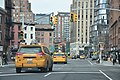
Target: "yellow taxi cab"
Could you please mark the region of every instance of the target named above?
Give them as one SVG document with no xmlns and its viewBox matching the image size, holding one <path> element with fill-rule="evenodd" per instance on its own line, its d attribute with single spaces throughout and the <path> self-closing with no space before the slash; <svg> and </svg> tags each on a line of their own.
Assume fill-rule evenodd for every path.
<svg viewBox="0 0 120 80">
<path fill-rule="evenodd" d="M 67 55 L 66 57 L 65 53 L 61 52 L 55 52 L 53 55 L 53 62 L 56 63 L 62 63 L 67 64 Z"/>
<path fill-rule="evenodd" d="M 50 52 L 47 47 L 42 45 L 37 44 L 33 45 L 34 44 L 30 45 L 21 45 L 18 50 L 16 54 L 15 64 L 16 68 L 16 73 L 20 73 L 22 69 L 27 68 L 28 70 L 31 69 L 35 68 L 42 71 L 43 72 L 52 71 L 53 65 L 53 60 L 51 55 Z"/>
<path fill-rule="evenodd" d="M 80 57 L 80 59 L 85 59 L 86 55 L 85 57 L 85 54 L 81 54 Z"/>
</svg>

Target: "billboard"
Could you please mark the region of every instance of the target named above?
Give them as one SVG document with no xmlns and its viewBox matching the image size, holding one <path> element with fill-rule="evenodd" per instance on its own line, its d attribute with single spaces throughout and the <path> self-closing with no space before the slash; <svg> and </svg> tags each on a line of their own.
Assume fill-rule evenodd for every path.
<svg viewBox="0 0 120 80">
<path fill-rule="evenodd" d="M 4 9 L 5 9 L 5 0 L 0 0 L 0 7 Z"/>
</svg>

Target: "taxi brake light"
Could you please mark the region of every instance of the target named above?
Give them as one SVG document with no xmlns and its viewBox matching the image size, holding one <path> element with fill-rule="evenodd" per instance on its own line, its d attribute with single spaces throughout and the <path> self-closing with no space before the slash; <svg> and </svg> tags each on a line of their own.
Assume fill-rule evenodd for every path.
<svg viewBox="0 0 120 80">
<path fill-rule="evenodd" d="M 56 58 L 56 56 L 53 56 L 53 58 Z"/>
<path fill-rule="evenodd" d="M 64 59 L 66 56 L 63 56 Z"/>
<path fill-rule="evenodd" d="M 22 55 L 22 53 L 18 52 L 15 54 L 18 56 Z"/>
<path fill-rule="evenodd" d="M 37 53 L 37 55 L 41 55 L 39 56 L 46 55 L 42 52 L 39 52 L 41 53 Z"/>
</svg>

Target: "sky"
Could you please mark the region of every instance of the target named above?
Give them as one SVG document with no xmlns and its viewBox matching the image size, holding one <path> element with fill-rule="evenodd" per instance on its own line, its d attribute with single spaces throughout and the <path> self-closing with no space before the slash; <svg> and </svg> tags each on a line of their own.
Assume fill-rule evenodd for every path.
<svg viewBox="0 0 120 80">
<path fill-rule="evenodd" d="M 54 12 L 56 15 L 58 11 L 59 12 L 70 12 L 70 4 L 72 4 L 72 0 L 29 0 L 29 1 L 31 4 L 31 6 L 33 13 L 38 14 L 39 13 L 48 14 Z"/>
</svg>

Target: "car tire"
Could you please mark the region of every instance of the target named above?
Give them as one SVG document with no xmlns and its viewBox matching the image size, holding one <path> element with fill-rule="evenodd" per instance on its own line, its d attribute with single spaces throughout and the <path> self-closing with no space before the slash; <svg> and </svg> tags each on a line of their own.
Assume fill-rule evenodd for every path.
<svg viewBox="0 0 120 80">
<path fill-rule="evenodd" d="M 50 69 L 48 67 L 48 63 L 47 61 L 47 66 L 46 67 L 41 69 L 42 72 L 46 72 Z"/>
<path fill-rule="evenodd" d="M 67 64 L 67 62 L 64 62 L 64 64 Z"/>
<path fill-rule="evenodd" d="M 16 73 L 20 73 L 21 72 L 21 68 L 16 68 Z"/>
</svg>

